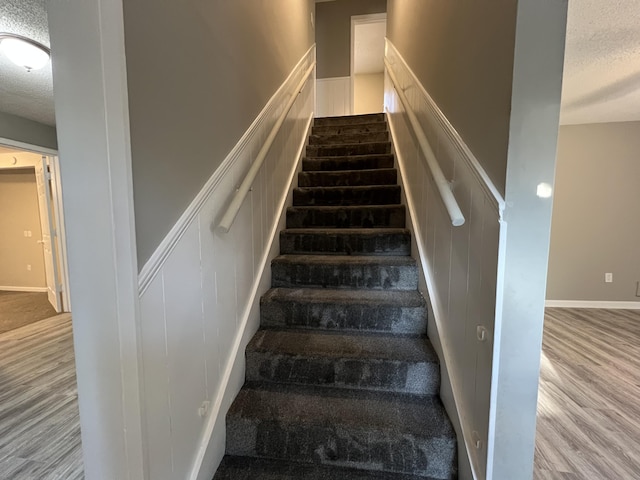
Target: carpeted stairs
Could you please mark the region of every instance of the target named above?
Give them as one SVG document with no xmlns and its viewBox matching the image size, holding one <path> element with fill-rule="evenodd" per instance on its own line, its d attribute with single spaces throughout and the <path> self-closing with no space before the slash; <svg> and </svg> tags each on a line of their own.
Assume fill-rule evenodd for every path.
<svg viewBox="0 0 640 480">
<path fill-rule="evenodd" d="M 426 303 L 418 291 L 418 273 L 415 260 L 410 255 L 410 233 L 405 227 L 405 213 L 384 114 L 316 119 L 294 195 L 294 206 L 287 211 L 287 227 L 280 235 L 281 255 L 272 262 L 272 288 L 261 300 L 261 327 L 246 349 L 246 382 L 227 414 L 227 453 L 213 480 L 342 480 L 415 480 L 456 478 L 456 437 L 438 396 L 440 376 L 437 358 L 426 336 Z"/>
</svg>

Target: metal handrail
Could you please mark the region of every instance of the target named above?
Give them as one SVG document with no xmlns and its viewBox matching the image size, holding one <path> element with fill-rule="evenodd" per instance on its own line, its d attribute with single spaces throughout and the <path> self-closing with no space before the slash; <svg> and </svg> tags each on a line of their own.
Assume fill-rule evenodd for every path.
<svg viewBox="0 0 640 480">
<path fill-rule="evenodd" d="M 390 78 L 408 116 L 421 149 L 424 155 L 446 209 L 450 217 L 453 226 L 461 226 L 466 222 L 463 214 L 451 189 L 451 185 L 444 175 L 440 167 L 436 157 L 420 124 L 415 114 L 410 107 L 407 99 L 387 59 L 383 60 Z"/>
<path fill-rule="evenodd" d="M 245 177 L 235 193 L 233 198 L 228 207 L 218 226 L 219 232 L 228 233 L 242 205 L 247 194 L 250 190 L 253 183 L 280 129 L 297 98 L 303 89 L 308 78 L 317 63 L 314 61 L 309 67 L 291 95 L 282 113 L 276 122 L 265 142 L 256 157 Z"/>
</svg>

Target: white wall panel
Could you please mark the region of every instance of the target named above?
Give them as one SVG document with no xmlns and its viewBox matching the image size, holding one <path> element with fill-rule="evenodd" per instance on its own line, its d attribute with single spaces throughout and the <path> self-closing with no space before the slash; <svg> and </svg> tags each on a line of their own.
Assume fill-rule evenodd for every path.
<svg viewBox="0 0 640 480">
<path fill-rule="evenodd" d="M 397 157 L 418 251 L 427 281 L 424 293 L 430 297 L 435 319 L 429 326 L 429 333 L 449 376 L 443 387 L 443 400 L 458 427 L 461 461 L 468 461 L 479 479 L 485 478 L 493 348 L 493 332 L 496 304 L 497 259 L 500 228 L 500 213 L 503 202 L 459 136 L 389 42 L 387 50 L 387 60 L 407 97 L 410 109 L 415 113 L 445 176 L 451 183 L 453 192 L 466 220 L 461 227 L 453 227 L 409 122 L 407 113 L 389 78 L 385 81 L 385 108 L 389 115 Z M 487 329 L 487 340 L 479 341 L 477 337 L 478 325 Z M 476 449 L 476 439 L 481 441 Z M 454 396 L 447 394 L 450 388 Z"/>
<path fill-rule="evenodd" d="M 259 325 L 259 298 L 270 285 L 269 262 L 275 251 L 272 247 L 278 224 L 282 219 L 290 185 L 296 171 L 312 119 L 315 90 L 315 83 L 312 75 L 295 102 L 228 234 L 221 233 L 215 228 L 238 185 L 242 180 L 296 85 L 315 58 L 313 48 L 303 59 L 206 185 L 140 274 L 141 330 L 144 386 L 154 396 L 143 401 L 149 441 L 148 455 L 153 467 L 150 478 L 160 480 L 211 478 L 224 451 L 224 424 L 226 409 L 242 383 L 245 344 Z M 209 402 L 209 410 L 203 417 L 198 414 L 203 402 Z"/>
<path fill-rule="evenodd" d="M 317 79 L 316 84 L 316 117 L 337 116 L 351 115 L 351 82 L 350 77 L 336 77 L 332 78 Z"/>
</svg>

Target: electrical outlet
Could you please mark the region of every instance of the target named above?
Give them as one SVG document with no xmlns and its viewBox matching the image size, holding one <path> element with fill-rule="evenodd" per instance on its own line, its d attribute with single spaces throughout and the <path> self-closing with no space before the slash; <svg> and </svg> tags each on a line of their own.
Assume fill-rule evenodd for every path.
<svg viewBox="0 0 640 480">
<path fill-rule="evenodd" d="M 23 233 L 24 235 L 24 237 L 28 237 L 29 235 L 28 236 L 28 231 L 25 230 Z"/>
<path fill-rule="evenodd" d="M 613 281 L 613 274 L 611 273 L 605 273 L 605 282 L 608 283 L 612 283 Z"/>
<path fill-rule="evenodd" d="M 26 269 L 27 267 L 27 271 L 31 271 L 32 270 L 32 266 L 29 264 L 27 264 Z"/>
<path fill-rule="evenodd" d="M 200 417 L 204 418 L 208 414 L 210 403 L 209 401 L 204 401 L 198 410 L 198 413 Z"/>
</svg>

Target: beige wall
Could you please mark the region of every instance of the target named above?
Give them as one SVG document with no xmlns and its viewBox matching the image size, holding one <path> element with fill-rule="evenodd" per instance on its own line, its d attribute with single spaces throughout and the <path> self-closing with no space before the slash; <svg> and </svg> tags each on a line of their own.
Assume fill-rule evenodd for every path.
<svg viewBox="0 0 640 480">
<path fill-rule="evenodd" d="M 33 169 L 0 169 L 0 287 L 33 287 L 40 288 L 46 286 L 45 277 L 43 251 L 41 245 L 36 242 L 42 238 L 41 231 L 35 174 Z M 31 237 L 24 237 L 24 231 L 31 231 Z M 27 271 L 27 265 L 31 265 L 31 271 Z"/>
<path fill-rule="evenodd" d="M 354 98 L 355 114 L 377 113 L 383 111 L 384 91 L 384 72 L 377 74 L 368 74 L 356 75 L 354 79 Z"/>
<path fill-rule="evenodd" d="M 480 1 L 474 0 L 445 1 L 441 0 L 388 0 L 387 35 L 415 73 L 422 84 L 460 134 L 484 168 L 500 192 L 504 194 L 510 118 L 517 0 Z"/>
<path fill-rule="evenodd" d="M 339 0 L 328 2 L 316 3 L 316 33 L 317 55 L 317 78 L 345 77 L 350 75 L 351 23 L 351 16 L 386 12 L 387 0 Z"/>
<path fill-rule="evenodd" d="M 158 2 L 154 0 L 129 0 L 124 3 L 125 37 L 130 117 L 138 266 L 142 267 L 208 179 L 230 151 L 313 42 L 311 15 L 313 5 L 310 0 L 243 0 L 204 2 L 172 0 Z"/>
<path fill-rule="evenodd" d="M 637 210 L 640 204 L 640 122 L 617 123 L 565 126 L 560 127 L 547 292 L 548 300 L 619 301 L 640 301 L 635 295 L 636 282 L 640 280 L 640 215 Z M 613 283 L 604 283 L 605 272 L 613 272 Z"/>
</svg>

